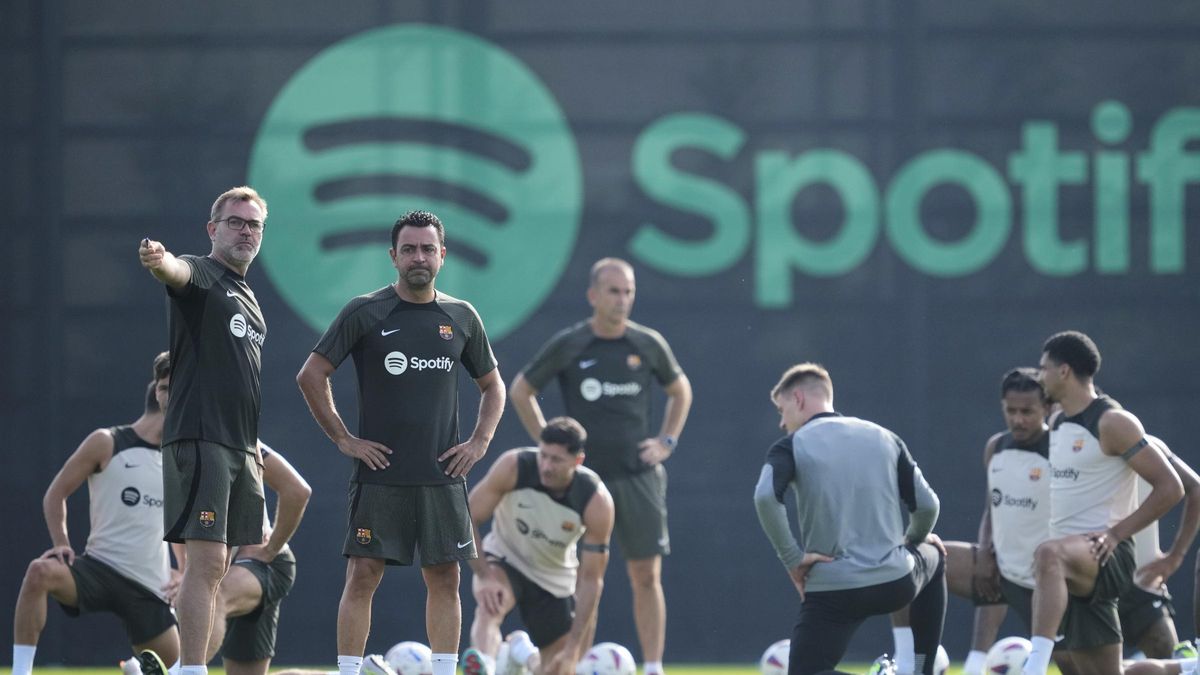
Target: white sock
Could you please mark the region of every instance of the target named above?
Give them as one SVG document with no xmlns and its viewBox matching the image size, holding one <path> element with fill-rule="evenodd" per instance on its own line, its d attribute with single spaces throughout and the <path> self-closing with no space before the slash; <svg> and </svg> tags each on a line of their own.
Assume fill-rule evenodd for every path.
<svg viewBox="0 0 1200 675">
<path fill-rule="evenodd" d="M 180 675 L 207 675 L 207 665 L 189 665 L 180 667 Z"/>
<path fill-rule="evenodd" d="M 1197 659 L 1185 659 L 1180 661 L 1181 669 L 1181 675 L 1196 675 L 1198 662 Z"/>
<path fill-rule="evenodd" d="M 363 657 L 359 656 L 341 655 L 337 655 L 337 663 L 339 675 L 358 675 L 363 661 Z"/>
<path fill-rule="evenodd" d="M 983 675 L 983 670 L 986 659 L 986 653 L 982 651 L 972 650 L 969 653 L 963 668 L 963 675 Z"/>
<path fill-rule="evenodd" d="M 13 650 L 12 671 L 13 675 L 31 675 L 32 667 L 36 650 L 36 645 L 21 645 L 13 644 Z"/>
<path fill-rule="evenodd" d="M 140 660 L 136 654 L 126 658 L 126 659 L 121 662 L 121 668 L 123 675 L 142 675 L 142 671 L 140 665 Z"/>
<path fill-rule="evenodd" d="M 520 635 L 518 638 L 511 641 L 509 654 L 511 659 L 527 668 L 529 659 L 533 654 L 538 652 L 528 635 Z"/>
<path fill-rule="evenodd" d="M 915 662 L 914 639 L 911 627 L 895 627 L 892 629 L 894 642 L 894 658 L 896 666 L 897 673 L 909 674 L 915 672 Z"/>
<path fill-rule="evenodd" d="M 656 661 L 652 662 L 646 661 L 643 666 L 643 671 L 645 675 L 661 675 L 663 672 L 662 661 Z"/>
<path fill-rule="evenodd" d="M 1045 675 L 1048 668 L 1055 642 L 1051 639 L 1040 636 L 1031 636 L 1032 650 L 1022 671 L 1023 675 Z"/>
<path fill-rule="evenodd" d="M 432 656 L 432 663 L 433 675 L 455 675 L 457 670 L 458 660 L 457 654 L 451 653 L 434 653 Z"/>
<path fill-rule="evenodd" d="M 178 659 L 168 670 L 168 675 L 180 675 L 181 662 Z"/>
</svg>

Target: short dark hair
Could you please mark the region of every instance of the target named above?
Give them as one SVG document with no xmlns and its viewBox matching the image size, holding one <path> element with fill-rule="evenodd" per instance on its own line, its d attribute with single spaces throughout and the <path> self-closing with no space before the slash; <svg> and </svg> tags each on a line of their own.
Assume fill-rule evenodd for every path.
<svg viewBox="0 0 1200 675">
<path fill-rule="evenodd" d="M 1068 365 L 1076 376 L 1082 378 L 1091 378 L 1099 371 L 1101 364 L 1101 356 L 1098 348 L 1091 338 L 1081 332 L 1072 330 L 1058 333 L 1047 339 L 1043 346 L 1043 352 L 1048 358 L 1056 363 Z"/>
<path fill-rule="evenodd" d="M 148 384 L 145 398 L 144 409 L 145 413 L 155 413 L 160 412 L 161 409 L 158 403 L 156 395 L 157 383 L 157 379 Z"/>
<path fill-rule="evenodd" d="M 437 231 L 440 245 L 445 247 L 445 232 L 443 224 L 437 216 L 431 212 L 420 210 L 414 210 L 405 214 L 394 223 L 391 233 L 391 247 L 396 249 L 396 243 L 400 230 L 406 227 L 433 227 Z"/>
<path fill-rule="evenodd" d="M 587 438 L 587 433 L 581 424 L 573 418 L 566 416 L 561 416 L 549 420 L 541 432 L 539 438 L 544 444 L 552 444 L 565 446 L 568 452 L 573 455 L 578 455 L 584 448 Z"/>
<path fill-rule="evenodd" d="M 1036 392 L 1043 403 L 1048 400 L 1043 386 L 1038 377 L 1038 372 L 1035 368 L 1027 367 L 1019 367 L 1009 371 L 1003 376 L 1001 384 L 1001 395 L 1002 399 L 1009 391 L 1024 393 L 1029 392 Z"/>
<path fill-rule="evenodd" d="M 827 370 L 821 364 L 810 362 L 795 365 L 786 370 L 772 390 L 770 394 L 772 400 L 785 393 L 803 384 L 807 384 L 811 382 L 819 383 L 827 396 L 831 399 L 833 394 L 832 380 Z"/>
<path fill-rule="evenodd" d="M 157 381 L 169 376 L 171 373 L 171 364 L 169 352 L 165 351 L 158 354 L 153 361 L 153 367 L 152 371 L 153 379 Z"/>
</svg>

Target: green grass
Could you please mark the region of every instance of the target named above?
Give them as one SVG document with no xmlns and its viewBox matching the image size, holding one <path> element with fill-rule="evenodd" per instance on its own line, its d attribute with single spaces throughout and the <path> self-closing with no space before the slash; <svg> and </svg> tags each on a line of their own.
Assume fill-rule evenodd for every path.
<svg viewBox="0 0 1200 675">
<path fill-rule="evenodd" d="M 717 665 L 695 664 L 666 664 L 667 675 L 758 675 L 757 665 L 745 664 L 725 664 Z M 120 670 L 114 667 L 94 668 L 34 668 L 34 675 L 119 675 Z M 851 673 L 865 673 L 870 664 L 865 662 L 856 664 L 842 664 L 839 669 Z M 274 673 L 284 670 L 299 668 L 326 671 L 333 670 L 328 666 L 273 666 L 270 672 Z M 957 664 L 949 669 L 949 675 L 961 675 L 961 664 Z M 209 667 L 209 675 L 225 675 L 223 668 L 215 668 Z M 1059 671 L 1052 665 L 1049 671 L 1050 675 L 1058 675 Z"/>
</svg>

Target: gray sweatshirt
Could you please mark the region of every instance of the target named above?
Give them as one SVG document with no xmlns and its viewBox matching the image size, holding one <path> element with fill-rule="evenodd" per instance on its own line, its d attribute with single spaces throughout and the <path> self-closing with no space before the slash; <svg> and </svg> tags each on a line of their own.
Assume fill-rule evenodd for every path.
<svg viewBox="0 0 1200 675">
<path fill-rule="evenodd" d="M 904 546 L 906 542 L 920 543 L 932 530 L 939 512 L 939 502 L 900 437 L 873 422 L 826 412 L 811 419 L 794 433 L 779 440 L 768 452 L 755 492 L 755 501 L 760 522 L 785 568 L 794 568 L 808 551 L 832 556 L 836 560 L 814 564 L 807 579 L 806 591 L 825 591 L 859 588 L 893 581 L 910 572 L 914 563 Z M 783 498 L 790 485 L 795 491 L 799 540 L 793 535 Z M 910 513 L 907 532 L 903 525 L 902 508 Z"/>
</svg>

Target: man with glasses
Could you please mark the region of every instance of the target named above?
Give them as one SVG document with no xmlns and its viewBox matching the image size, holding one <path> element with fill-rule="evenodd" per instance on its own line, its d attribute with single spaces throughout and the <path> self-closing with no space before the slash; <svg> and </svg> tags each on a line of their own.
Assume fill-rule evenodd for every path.
<svg viewBox="0 0 1200 675">
<path fill-rule="evenodd" d="M 266 203 L 253 188 L 242 186 L 225 191 L 213 204 L 206 231 L 213 245 L 209 256 L 173 255 L 160 242 L 144 238 L 139 247 L 140 262 L 166 289 L 170 302 L 169 331 L 173 378 L 162 438 L 165 540 L 186 545 L 187 563 L 176 602 L 181 644 L 181 675 L 204 675 L 216 590 L 229 567 L 231 546 L 261 544 L 263 503 L 262 460 L 258 450 L 261 351 L 267 330 L 257 301 L 244 276 L 260 248 L 267 211 Z M 148 675 L 157 675 L 166 668 L 154 652 L 143 652 L 142 669 Z"/>
</svg>

